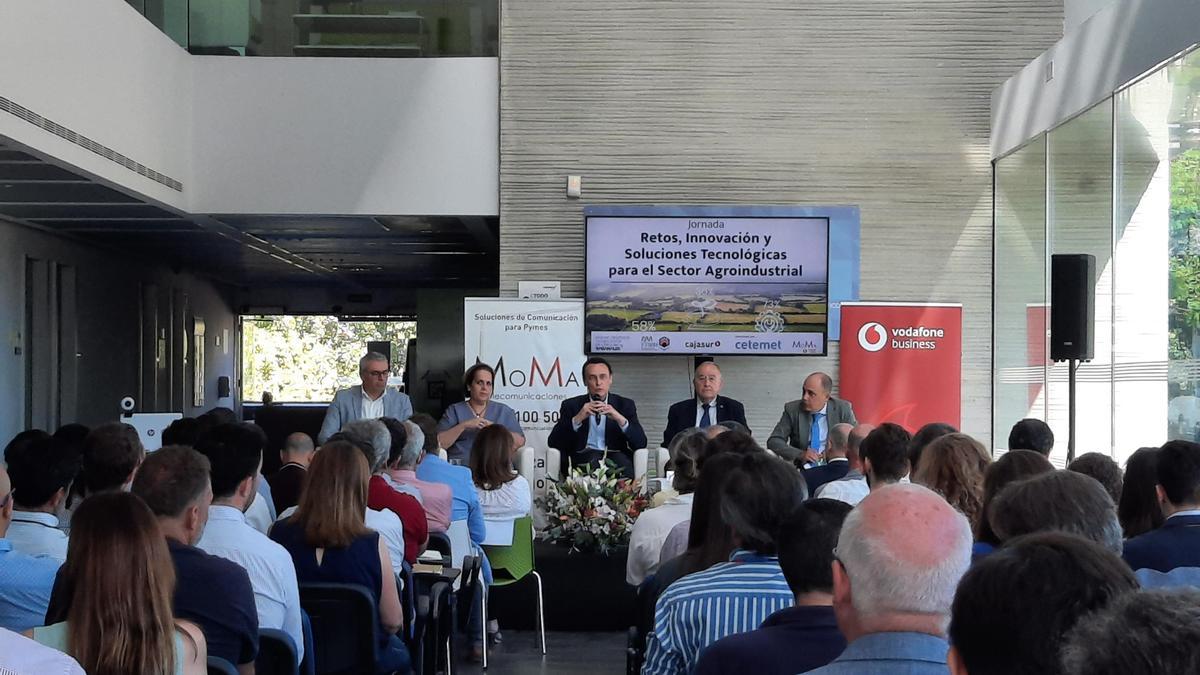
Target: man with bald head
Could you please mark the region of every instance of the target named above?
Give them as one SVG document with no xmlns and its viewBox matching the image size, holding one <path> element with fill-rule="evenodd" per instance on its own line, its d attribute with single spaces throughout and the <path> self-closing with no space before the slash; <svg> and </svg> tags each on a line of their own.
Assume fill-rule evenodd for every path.
<svg viewBox="0 0 1200 675">
<path fill-rule="evenodd" d="M 315 453 L 313 440 L 308 434 L 301 432 L 294 432 L 287 437 L 284 447 L 279 453 L 282 464 L 281 468 L 265 479 L 269 485 L 276 512 L 281 513 L 289 508 L 297 505 L 308 467 Z"/>
<path fill-rule="evenodd" d="M 12 545 L 5 537 L 13 519 L 14 500 L 12 486 L 6 469 L 0 466 L 0 627 L 18 632 L 43 625 L 56 574 L 59 568 L 59 561 L 48 557 L 35 557 L 14 551 Z"/>
<path fill-rule="evenodd" d="M 854 426 L 847 423 L 841 423 L 830 428 L 828 449 L 826 453 L 826 463 L 805 469 L 802 473 L 808 486 L 809 494 L 813 494 L 826 483 L 843 478 L 849 471 L 850 467 L 847 455 L 849 451 L 849 436 Z"/>
<path fill-rule="evenodd" d="M 856 505 L 869 494 L 870 490 L 862 465 L 860 450 L 863 442 L 876 427 L 866 423 L 855 426 L 848 435 L 846 455 L 848 467 L 847 474 L 840 479 L 829 482 L 819 488 L 815 493 L 815 497 L 820 498 L 833 499 L 844 502 L 852 506 Z"/>
<path fill-rule="evenodd" d="M 915 484 L 890 484 L 873 491 L 846 519 L 840 533 L 833 566 L 833 604 L 839 628 L 849 644 L 843 653 L 827 666 L 808 672 L 821 675 L 850 675 L 897 672 L 919 675 L 948 674 L 946 629 L 957 584 L 970 565 L 972 534 L 968 520 L 935 492 Z"/>
<path fill-rule="evenodd" d="M 732 421 L 746 425 L 744 406 L 739 401 L 720 395 L 723 383 L 720 369 L 715 362 L 707 361 L 696 366 L 693 379 L 694 397 L 674 404 L 669 408 L 668 419 L 663 438 L 663 447 L 669 447 L 671 440 L 681 431 L 691 428 L 707 429 L 721 422 Z"/>
<path fill-rule="evenodd" d="M 827 373 L 818 372 L 810 375 L 803 381 L 803 398 L 785 403 L 782 416 L 767 441 L 767 448 L 782 457 L 799 465 L 819 463 L 829 444 L 829 431 L 836 425 L 844 423 L 853 425 L 857 423 L 850 403 L 832 397 L 833 380 Z"/>
</svg>

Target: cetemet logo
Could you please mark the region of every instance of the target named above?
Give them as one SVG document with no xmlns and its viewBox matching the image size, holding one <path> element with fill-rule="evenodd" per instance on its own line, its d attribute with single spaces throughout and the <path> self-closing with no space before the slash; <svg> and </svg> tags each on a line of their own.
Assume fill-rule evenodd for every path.
<svg viewBox="0 0 1200 675">
<path fill-rule="evenodd" d="M 665 336 L 659 339 L 659 346 L 663 349 L 667 349 L 670 345 L 670 339 Z"/>
<path fill-rule="evenodd" d="M 857 336 L 859 344 L 866 352 L 877 352 L 881 350 L 886 346 L 888 338 L 888 333 L 886 328 L 881 324 L 877 322 L 870 322 L 863 325 L 860 329 Z"/>
</svg>

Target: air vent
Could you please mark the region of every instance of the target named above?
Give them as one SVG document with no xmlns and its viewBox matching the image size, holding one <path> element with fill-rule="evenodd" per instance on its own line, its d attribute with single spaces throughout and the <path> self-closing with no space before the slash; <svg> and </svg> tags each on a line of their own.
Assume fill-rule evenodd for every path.
<svg viewBox="0 0 1200 675">
<path fill-rule="evenodd" d="M 145 177 L 179 192 L 184 191 L 182 182 L 152 169 L 112 149 L 36 113 L 0 95 L 0 109 L 43 129 Z"/>
</svg>

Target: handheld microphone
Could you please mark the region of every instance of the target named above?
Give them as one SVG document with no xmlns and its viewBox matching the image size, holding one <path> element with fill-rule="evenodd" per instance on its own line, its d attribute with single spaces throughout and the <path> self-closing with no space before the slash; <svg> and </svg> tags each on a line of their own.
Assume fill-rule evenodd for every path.
<svg viewBox="0 0 1200 675">
<path fill-rule="evenodd" d="M 589 398 L 593 401 L 598 402 L 602 400 L 600 396 L 596 394 L 591 394 Z M 599 425 L 601 421 L 601 415 L 598 413 L 594 413 L 594 419 L 596 424 Z"/>
</svg>

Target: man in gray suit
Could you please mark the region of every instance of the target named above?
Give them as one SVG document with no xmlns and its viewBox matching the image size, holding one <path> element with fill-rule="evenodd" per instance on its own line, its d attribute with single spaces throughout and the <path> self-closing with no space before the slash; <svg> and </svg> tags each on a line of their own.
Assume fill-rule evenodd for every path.
<svg viewBox="0 0 1200 675">
<path fill-rule="evenodd" d="M 767 448 L 783 458 L 801 465 L 818 461 L 828 444 L 829 430 L 837 424 L 857 424 L 851 403 L 831 397 L 833 381 L 828 374 L 818 372 L 810 375 L 804 380 L 802 399 L 786 403 L 781 417 L 767 441 Z"/>
<path fill-rule="evenodd" d="M 361 419 L 377 419 L 381 417 L 391 417 L 403 422 L 413 415 L 413 409 L 409 398 L 406 394 L 387 388 L 390 371 L 387 357 L 377 352 L 370 352 L 360 359 L 359 370 L 362 385 L 338 391 L 328 409 L 318 436 L 318 442 L 323 444 L 328 438 L 349 422 Z"/>
</svg>

